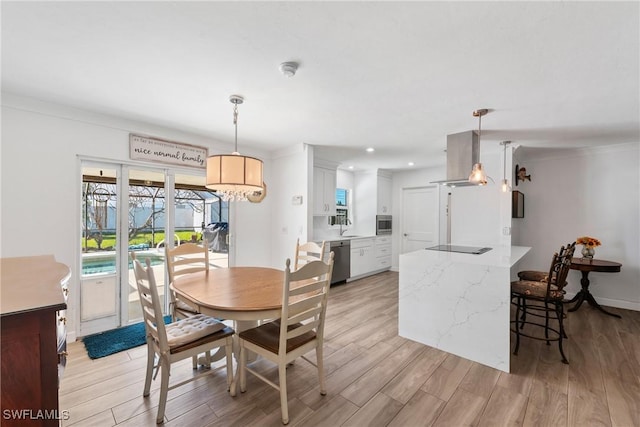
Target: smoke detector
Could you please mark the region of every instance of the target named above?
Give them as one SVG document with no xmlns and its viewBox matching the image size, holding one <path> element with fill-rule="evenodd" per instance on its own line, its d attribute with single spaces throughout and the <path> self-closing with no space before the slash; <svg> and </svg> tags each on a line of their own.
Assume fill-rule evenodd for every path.
<svg viewBox="0 0 640 427">
<path fill-rule="evenodd" d="M 287 77 L 293 77 L 295 74 L 298 68 L 299 64 L 296 62 L 284 62 L 280 64 L 279 68 L 282 74 Z"/>
</svg>

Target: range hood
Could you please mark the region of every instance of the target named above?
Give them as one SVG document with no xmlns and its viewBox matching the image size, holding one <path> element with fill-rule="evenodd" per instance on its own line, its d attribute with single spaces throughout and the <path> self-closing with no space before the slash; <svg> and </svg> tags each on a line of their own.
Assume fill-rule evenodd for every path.
<svg viewBox="0 0 640 427">
<path fill-rule="evenodd" d="M 474 164 L 479 162 L 479 156 L 480 156 L 478 135 L 476 131 L 469 131 L 447 135 L 447 170 L 447 180 L 434 181 L 430 182 L 445 185 L 452 187 L 459 186 L 477 186 L 478 184 L 469 182 L 468 178 Z"/>
</svg>

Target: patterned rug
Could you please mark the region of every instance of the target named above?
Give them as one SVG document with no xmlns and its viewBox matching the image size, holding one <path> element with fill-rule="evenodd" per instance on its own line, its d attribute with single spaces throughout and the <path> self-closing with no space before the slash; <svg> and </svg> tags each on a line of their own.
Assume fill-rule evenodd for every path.
<svg viewBox="0 0 640 427">
<path fill-rule="evenodd" d="M 144 322 L 138 323 L 92 335 L 83 338 L 84 344 L 90 358 L 95 359 L 103 357 L 139 346 L 146 344 L 145 329 Z M 165 324 L 171 323 L 171 316 L 168 315 L 164 317 Z"/>
</svg>

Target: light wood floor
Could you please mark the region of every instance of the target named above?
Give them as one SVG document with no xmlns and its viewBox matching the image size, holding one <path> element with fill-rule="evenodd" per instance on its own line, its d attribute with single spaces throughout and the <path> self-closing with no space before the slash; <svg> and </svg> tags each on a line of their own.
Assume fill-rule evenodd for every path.
<svg viewBox="0 0 640 427">
<path fill-rule="evenodd" d="M 622 320 L 601 313 L 586 305 L 567 315 L 566 326 L 569 337 L 565 349 L 570 365 L 561 364 L 557 345 L 523 339 L 519 355 L 511 358 L 512 373 L 508 374 L 402 338 L 397 336 L 397 273 L 387 272 L 331 289 L 326 328 L 325 355 L 327 396 L 320 396 L 315 369 L 302 359 L 288 369 L 290 426 L 491 426 L 514 425 L 543 426 L 640 426 L 640 312 L 610 309 L 623 316 Z M 80 341 L 69 345 L 69 358 L 60 389 L 60 408 L 69 411 L 70 418 L 63 425 L 124 426 L 155 426 L 159 380 L 155 381 L 150 398 L 142 398 L 146 346 L 91 361 Z M 252 376 L 248 375 L 247 392 L 233 398 L 226 392 L 225 379 L 221 372 L 170 391 L 165 417 L 167 426 L 281 426 L 278 393 Z M 189 360 L 172 368 L 173 382 L 193 374 Z M 277 379 L 275 368 L 264 360 L 255 363 L 270 378 Z"/>
</svg>

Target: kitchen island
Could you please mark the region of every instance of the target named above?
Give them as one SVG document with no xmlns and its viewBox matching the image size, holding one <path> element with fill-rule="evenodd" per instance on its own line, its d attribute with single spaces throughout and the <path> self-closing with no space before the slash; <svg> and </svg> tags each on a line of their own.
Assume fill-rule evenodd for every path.
<svg viewBox="0 0 640 427">
<path fill-rule="evenodd" d="M 493 246 L 490 250 L 480 254 L 462 253 L 424 249 L 400 255 L 399 270 L 399 335 L 407 338 L 509 373 L 510 347 L 510 284 L 513 266 L 529 251 L 530 247 L 510 246 Z"/>
</svg>

